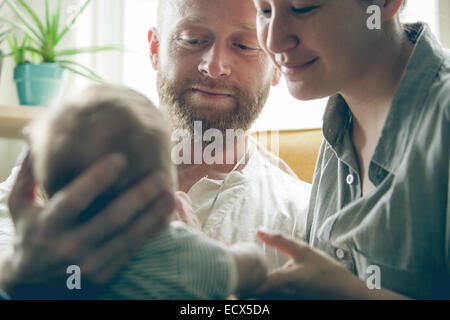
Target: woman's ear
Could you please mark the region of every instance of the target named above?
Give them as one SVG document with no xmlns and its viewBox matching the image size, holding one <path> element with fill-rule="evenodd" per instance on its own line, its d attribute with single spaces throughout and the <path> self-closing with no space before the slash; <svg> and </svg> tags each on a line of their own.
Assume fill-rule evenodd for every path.
<svg viewBox="0 0 450 320">
<path fill-rule="evenodd" d="M 386 0 L 382 1 L 382 9 L 381 7 L 382 13 L 382 21 L 385 22 L 390 20 L 394 18 L 400 10 L 404 1 L 405 0 Z"/>
<path fill-rule="evenodd" d="M 159 41 L 157 31 L 155 28 L 153 28 L 149 30 L 148 35 L 148 39 L 150 46 L 150 57 L 152 65 L 155 70 L 157 70 L 158 66 L 159 48 Z"/>
</svg>

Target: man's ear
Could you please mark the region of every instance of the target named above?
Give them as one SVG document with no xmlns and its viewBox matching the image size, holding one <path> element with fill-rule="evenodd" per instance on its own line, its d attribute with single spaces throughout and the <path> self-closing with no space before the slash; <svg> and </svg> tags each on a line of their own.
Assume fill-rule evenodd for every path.
<svg viewBox="0 0 450 320">
<path fill-rule="evenodd" d="M 272 79 L 272 86 L 275 86 L 279 84 L 281 77 L 281 71 L 276 67 L 274 67 L 274 69 Z"/>
<path fill-rule="evenodd" d="M 152 65 L 155 70 L 157 70 L 158 66 L 159 48 L 159 41 L 157 31 L 155 28 L 151 28 L 148 33 L 148 39 L 150 46 L 150 57 Z"/>
<path fill-rule="evenodd" d="M 390 20 L 393 19 L 400 10 L 401 7 L 404 0 L 383 0 L 382 3 L 382 9 L 381 7 L 382 13 L 382 21 L 385 22 Z"/>
</svg>

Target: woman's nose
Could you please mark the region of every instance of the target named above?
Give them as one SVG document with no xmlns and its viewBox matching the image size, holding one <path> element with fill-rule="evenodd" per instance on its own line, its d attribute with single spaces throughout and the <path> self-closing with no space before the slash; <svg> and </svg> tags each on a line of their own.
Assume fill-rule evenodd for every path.
<svg viewBox="0 0 450 320">
<path fill-rule="evenodd" d="M 266 46 L 269 51 L 274 54 L 280 54 L 290 50 L 296 47 L 300 43 L 300 39 L 298 37 L 293 31 L 289 23 L 288 18 L 277 16 L 275 13 L 271 18 L 268 28 L 267 35 Z"/>
</svg>

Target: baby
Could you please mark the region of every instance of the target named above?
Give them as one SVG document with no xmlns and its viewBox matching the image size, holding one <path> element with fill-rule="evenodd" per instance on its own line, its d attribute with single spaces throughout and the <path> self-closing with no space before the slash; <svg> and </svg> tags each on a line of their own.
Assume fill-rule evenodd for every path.
<svg viewBox="0 0 450 320">
<path fill-rule="evenodd" d="M 177 190 L 177 178 L 175 168 L 171 161 L 169 123 L 162 113 L 145 96 L 124 87 L 108 85 L 97 85 L 89 88 L 74 100 L 49 109 L 43 116 L 32 123 L 29 129 L 29 140 L 31 153 L 34 160 L 34 171 L 45 197 L 50 197 L 99 159 L 113 152 L 119 152 L 126 156 L 128 165 L 127 170 L 109 190 L 80 215 L 81 224 L 98 212 L 112 199 L 150 173 L 157 170 L 165 173 L 173 191 Z M 248 244 L 237 244 L 228 248 L 189 228 L 181 222 L 174 221 L 154 237 L 150 239 L 128 264 L 110 282 L 99 297 L 106 299 L 224 299 L 233 294 L 244 295 L 260 284 L 264 280 L 267 273 L 267 267 L 262 255 L 255 246 Z"/>
</svg>

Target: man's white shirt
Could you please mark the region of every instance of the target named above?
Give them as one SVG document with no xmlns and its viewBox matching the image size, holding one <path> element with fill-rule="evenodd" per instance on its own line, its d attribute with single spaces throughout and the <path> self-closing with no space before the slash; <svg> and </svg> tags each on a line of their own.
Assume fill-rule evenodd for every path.
<svg viewBox="0 0 450 320">
<path fill-rule="evenodd" d="M 192 201 L 193 208 L 199 220 L 203 232 L 208 236 L 227 244 L 233 244 L 237 242 L 252 242 L 258 244 L 263 250 L 269 263 L 270 270 L 280 267 L 290 260 L 284 254 L 273 248 L 263 245 L 256 235 L 256 231 L 261 228 L 282 233 L 301 240 L 305 240 L 306 216 L 311 188 L 309 184 L 286 173 L 263 157 L 254 144 L 250 142 L 251 156 L 243 170 L 230 172 L 220 192 L 222 181 L 214 180 L 204 177 L 191 187 L 188 193 Z M 217 195 L 217 199 L 210 213 L 211 205 Z"/>
<path fill-rule="evenodd" d="M 11 175 L 4 182 L 0 184 L 0 251 L 4 246 L 8 245 L 14 233 L 14 226 L 11 217 L 9 213 L 8 202 L 9 196 L 13 187 L 20 169 L 19 165 L 18 167 L 13 168 Z"/>
</svg>

